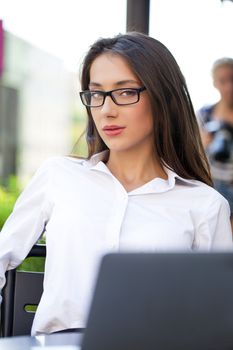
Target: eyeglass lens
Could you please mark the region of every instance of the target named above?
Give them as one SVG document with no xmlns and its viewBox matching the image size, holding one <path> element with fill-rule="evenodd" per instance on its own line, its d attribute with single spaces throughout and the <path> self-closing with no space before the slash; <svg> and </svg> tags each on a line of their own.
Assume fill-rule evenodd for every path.
<svg viewBox="0 0 233 350">
<path fill-rule="evenodd" d="M 106 95 L 110 95 L 112 99 L 116 104 L 123 105 L 132 104 L 138 102 L 139 98 L 139 93 L 137 89 L 118 89 L 112 91 L 108 93 L 101 91 L 85 91 L 82 95 L 82 99 L 84 104 L 86 105 L 95 107 L 103 105 Z"/>
</svg>

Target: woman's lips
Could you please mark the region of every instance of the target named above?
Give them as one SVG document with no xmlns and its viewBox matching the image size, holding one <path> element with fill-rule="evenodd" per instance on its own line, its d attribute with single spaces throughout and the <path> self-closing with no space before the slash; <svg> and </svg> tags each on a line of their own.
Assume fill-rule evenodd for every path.
<svg viewBox="0 0 233 350">
<path fill-rule="evenodd" d="M 106 126 L 103 128 L 103 132 L 108 136 L 115 136 L 121 134 L 122 132 L 125 128 L 126 127 L 121 127 L 116 125 L 112 125 L 110 126 Z"/>
</svg>

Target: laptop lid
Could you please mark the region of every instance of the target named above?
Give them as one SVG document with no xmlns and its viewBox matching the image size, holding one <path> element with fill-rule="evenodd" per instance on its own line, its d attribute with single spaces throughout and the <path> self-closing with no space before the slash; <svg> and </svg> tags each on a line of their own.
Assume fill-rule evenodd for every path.
<svg viewBox="0 0 233 350">
<path fill-rule="evenodd" d="M 233 349 L 233 254 L 228 253 L 113 253 L 105 256 L 102 261 L 91 306 L 87 324 L 82 343 L 81 350 L 140 350 L 144 349 L 167 350 L 218 350 Z"/>
</svg>

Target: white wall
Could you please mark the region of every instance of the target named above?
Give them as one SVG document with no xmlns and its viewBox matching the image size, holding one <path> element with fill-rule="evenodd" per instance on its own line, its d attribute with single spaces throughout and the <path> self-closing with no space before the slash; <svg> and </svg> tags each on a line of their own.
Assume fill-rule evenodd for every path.
<svg viewBox="0 0 233 350">
<path fill-rule="evenodd" d="M 212 87 L 211 70 L 212 63 L 218 58 L 225 56 L 233 57 L 233 46 L 232 42 L 233 26 L 233 3 L 229 1 L 222 2 L 219 0 L 150 0 L 151 5 L 150 12 L 150 35 L 163 42 L 171 51 L 180 65 L 181 69 L 185 76 L 191 95 L 195 109 L 197 109 L 204 104 L 214 102 L 218 97 L 217 91 Z"/>
</svg>

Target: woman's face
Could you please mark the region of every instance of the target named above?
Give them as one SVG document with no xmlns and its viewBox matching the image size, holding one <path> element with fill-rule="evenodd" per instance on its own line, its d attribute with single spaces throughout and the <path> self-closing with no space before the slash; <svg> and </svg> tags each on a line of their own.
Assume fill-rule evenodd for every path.
<svg viewBox="0 0 233 350">
<path fill-rule="evenodd" d="M 225 102 L 231 106 L 233 105 L 233 66 L 227 65 L 223 66 L 221 66 L 217 68 L 214 74 L 214 86 L 219 90 L 221 97 Z"/>
<path fill-rule="evenodd" d="M 100 136 L 111 152 L 119 152 L 131 150 L 137 151 L 143 147 L 148 147 L 151 151 L 153 148 L 153 119 L 150 101 L 146 89 L 140 93 L 140 97 L 138 102 L 134 104 L 121 106 L 114 103 L 110 96 L 106 97 L 103 106 L 91 108 L 91 113 L 95 124 Z M 126 61 L 120 56 L 112 54 L 101 54 L 92 63 L 90 71 L 90 79 L 89 90 L 94 91 L 108 91 L 116 89 L 133 88 L 139 88 L 143 85 L 132 71 Z M 131 91 L 127 90 L 120 93 L 120 101 L 127 99 Z"/>
</svg>

